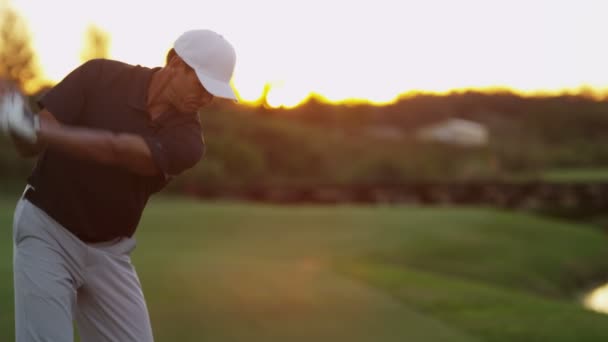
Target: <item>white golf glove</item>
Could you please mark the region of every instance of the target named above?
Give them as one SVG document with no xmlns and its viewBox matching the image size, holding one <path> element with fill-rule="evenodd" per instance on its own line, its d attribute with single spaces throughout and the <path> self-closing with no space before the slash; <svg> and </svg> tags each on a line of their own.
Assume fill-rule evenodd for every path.
<svg viewBox="0 0 608 342">
<path fill-rule="evenodd" d="M 18 92 L 11 91 L 4 94 L 0 99 L 0 130 L 6 135 L 16 137 L 34 145 L 38 139 L 37 135 L 40 126 L 38 117 L 32 113 L 25 103 L 23 98 Z"/>
</svg>

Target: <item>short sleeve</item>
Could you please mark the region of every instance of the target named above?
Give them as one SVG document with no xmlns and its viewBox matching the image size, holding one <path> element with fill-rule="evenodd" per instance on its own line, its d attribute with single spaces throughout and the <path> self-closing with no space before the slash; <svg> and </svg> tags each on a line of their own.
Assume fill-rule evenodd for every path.
<svg viewBox="0 0 608 342">
<path fill-rule="evenodd" d="M 162 172 L 166 178 L 178 175 L 195 165 L 201 160 L 205 152 L 205 145 L 201 127 L 199 122 L 193 120 L 189 122 L 161 129 L 158 133 L 144 138 L 151 152 L 153 160 L 157 166 Z"/>
<path fill-rule="evenodd" d="M 38 104 L 41 109 L 48 109 L 59 122 L 67 124 L 75 124 L 80 116 L 84 107 L 87 95 L 91 88 L 95 83 L 100 71 L 102 60 L 92 60 L 83 64 L 71 72 L 60 82 L 51 89 L 38 100 Z"/>
</svg>

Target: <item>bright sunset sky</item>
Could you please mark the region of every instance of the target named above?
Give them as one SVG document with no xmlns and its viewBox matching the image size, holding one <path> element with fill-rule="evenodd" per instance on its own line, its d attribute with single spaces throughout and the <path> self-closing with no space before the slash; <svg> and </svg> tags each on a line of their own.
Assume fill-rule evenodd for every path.
<svg viewBox="0 0 608 342">
<path fill-rule="evenodd" d="M 608 8 L 608 1 L 602 0 L 323 0 L 218 0 L 214 1 L 198 0 L 143 1 L 125 0 L 52 0 L 12 0 L 12 4 L 28 21 L 31 36 L 46 77 L 55 82 L 80 64 L 84 30 L 93 23 L 111 34 L 111 58 L 148 66 L 162 65 L 166 53 L 180 32 L 194 28 L 210 28 L 220 33 L 235 45 L 237 56 L 234 84 L 243 99 L 254 100 L 261 95 L 264 84 L 272 84 L 268 99 L 271 105 L 295 105 L 313 91 L 331 100 L 361 98 L 378 102 L 389 101 L 401 93 L 412 90 L 443 91 L 457 88 L 506 87 L 524 91 L 577 89 L 583 85 L 605 89 L 608 85 L 608 22 L 605 18 Z"/>
</svg>

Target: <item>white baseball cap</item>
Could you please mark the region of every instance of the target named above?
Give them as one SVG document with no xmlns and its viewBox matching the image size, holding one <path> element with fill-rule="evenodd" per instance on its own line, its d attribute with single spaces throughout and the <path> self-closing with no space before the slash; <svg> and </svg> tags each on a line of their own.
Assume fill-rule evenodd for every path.
<svg viewBox="0 0 608 342">
<path fill-rule="evenodd" d="M 222 35 L 210 30 L 201 29 L 186 31 L 175 41 L 174 46 L 175 51 L 190 67 L 194 69 L 200 81 L 208 92 L 217 97 L 237 100 L 236 95 L 230 84 L 231 79 L 234 71 L 236 60 L 236 54 L 232 45 Z"/>
</svg>

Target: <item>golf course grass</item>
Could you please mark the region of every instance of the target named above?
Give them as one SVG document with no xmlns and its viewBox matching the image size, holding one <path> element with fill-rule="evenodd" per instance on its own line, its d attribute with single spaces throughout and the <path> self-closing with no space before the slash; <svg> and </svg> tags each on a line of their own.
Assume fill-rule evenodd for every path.
<svg viewBox="0 0 608 342">
<path fill-rule="evenodd" d="M 575 296 L 583 285 L 608 273 L 608 238 L 597 228 L 487 208 L 425 208 L 415 207 L 311 206 L 289 207 L 256 204 L 196 202 L 192 200 L 161 197 L 153 200 L 145 212 L 137 236 L 138 246 L 133 255 L 148 303 L 156 341 L 608 341 L 608 316 L 584 310 Z M 0 196 L 0 285 L 0 341 L 14 340 L 11 262 L 12 257 L 11 220 L 16 196 Z"/>
<path fill-rule="evenodd" d="M 565 182 L 569 183 L 586 182 L 596 182 L 596 183 L 608 181 L 608 169 L 602 168 L 590 168 L 584 169 L 560 169 L 550 170 L 542 174 L 542 180 L 550 182 Z"/>
</svg>

